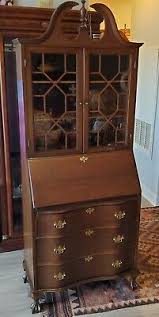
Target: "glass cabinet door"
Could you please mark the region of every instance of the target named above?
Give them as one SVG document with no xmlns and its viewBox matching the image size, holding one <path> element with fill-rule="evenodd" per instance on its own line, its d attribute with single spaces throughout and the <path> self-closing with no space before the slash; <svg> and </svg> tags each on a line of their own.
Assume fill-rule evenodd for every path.
<svg viewBox="0 0 159 317">
<path fill-rule="evenodd" d="M 11 215 L 10 218 L 12 222 L 10 225 L 12 229 L 14 235 L 21 234 L 23 229 L 22 210 L 22 198 L 21 177 L 20 154 L 19 122 L 18 113 L 17 92 L 17 88 L 16 81 L 17 83 L 16 68 L 16 63 L 15 48 L 12 42 L 12 38 L 5 38 L 4 45 L 5 74 L 6 83 L 7 105 L 8 124 L 9 144 L 9 151 L 8 156 L 9 154 L 10 172 L 10 179 L 11 189 L 10 187 L 11 195 L 11 202 L 10 211 Z M 9 196 L 9 187 L 7 190 Z"/>
<path fill-rule="evenodd" d="M 129 75 L 130 59 L 129 55 L 115 54 L 108 54 L 102 53 L 100 54 L 90 54 L 88 66 L 89 70 L 89 79 L 88 88 L 89 92 L 88 105 L 88 150 L 95 150 L 114 149 L 120 147 L 125 147 L 127 143 L 127 122 L 129 98 Z"/>
<path fill-rule="evenodd" d="M 40 53 L 34 52 L 31 57 L 32 69 L 32 94 L 33 138 L 34 153 L 41 153 L 52 152 L 52 154 L 62 152 L 72 152 L 79 151 L 81 142 L 80 139 L 82 136 L 80 131 L 81 127 L 80 116 L 81 118 L 81 111 L 77 105 L 79 98 L 79 94 L 77 91 L 77 53 L 58 53 L 46 52 Z"/>
</svg>

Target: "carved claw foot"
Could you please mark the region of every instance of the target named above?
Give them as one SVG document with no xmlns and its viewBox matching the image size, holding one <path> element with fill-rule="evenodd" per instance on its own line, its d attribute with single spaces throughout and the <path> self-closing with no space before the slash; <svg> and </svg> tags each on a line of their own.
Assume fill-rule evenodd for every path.
<svg viewBox="0 0 159 317">
<path fill-rule="evenodd" d="M 127 280 L 130 288 L 133 290 L 137 289 L 138 287 L 138 283 L 137 285 L 136 278 L 138 277 L 134 276 L 127 276 Z"/>
<path fill-rule="evenodd" d="M 23 279 L 24 283 L 28 283 L 29 282 L 28 279 L 26 272 L 23 276 Z"/>
<path fill-rule="evenodd" d="M 130 287 L 132 290 L 136 290 L 138 287 L 138 285 L 136 281 L 136 278 L 132 278 L 130 281 Z"/>
<path fill-rule="evenodd" d="M 41 311 L 41 305 L 39 304 L 39 300 L 36 300 L 31 306 L 32 314 L 40 313 Z"/>
</svg>

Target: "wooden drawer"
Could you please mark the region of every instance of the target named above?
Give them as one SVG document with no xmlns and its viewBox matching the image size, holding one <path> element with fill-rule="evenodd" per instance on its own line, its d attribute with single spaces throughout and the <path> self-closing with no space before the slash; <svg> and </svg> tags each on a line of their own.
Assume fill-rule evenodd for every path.
<svg viewBox="0 0 159 317">
<path fill-rule="evenodd" d="M 117 253 L 113 255 L 110 254 L 90 256 L 84 257 L 77 261 L 67 263 L 64 265 L 47 265 L 41 266 L 43 265 L 37 267 L 37 277 L 38 289 L 42 289 L 51 290 L 69 286 L 76 283 L 89 280 L 104 278 L 110 278 L 122 272 L 131 268 L 133 261 L 132 257 L 128 252 L 126 256 Z"/>
<path fill-rule="evenodd" d="M 38 238 L 36 242 L 37 248 L 37 262 L 40 264 L 46 264 L 50 263 L 59 264 L 80 258 L 80 257 L 85 256 L 90 254 L 111 253 L 120 252 L 123 254 L 127 254 L 127 249 L 131 247 L 133 253 L 134 243 L 134 239 L 136 236 L 136 227 L 131 225 L 131 229 L 128 233 L 128 227 L 122 228 L 119 227 L 115 228 L 105 228 L 101 229 L 97 228 L 88 228 L 80 231 L 70 237 L 70 236 L 55 238 Z"/>
<path fill-rule="evenodd" d="M 61 213 L 56 213 L 56 210 L 51 212 L 38 212 L 36 215 L 36 235 L 39 237 L 43 237 L 50 236 L 54 237 L 61 236 L 72 235 L 72 233 L 88 227 L 97 227 L 124 226 L 129 223 L 133 224 L 136 219 L 137 215 L 137 200 L 127 200 L 129 201 L 114 203 L 108 203 L 100 205 L 83 208 L 69 211 L 61 211 Z"/>
</svg>

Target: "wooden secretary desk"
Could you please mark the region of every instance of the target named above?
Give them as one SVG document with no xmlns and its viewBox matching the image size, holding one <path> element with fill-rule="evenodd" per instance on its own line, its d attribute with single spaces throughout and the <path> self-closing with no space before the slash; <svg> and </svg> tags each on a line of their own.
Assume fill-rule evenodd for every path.
<svg viewBox="0 0 159 317">
<path fill-rule="evenodd" d="M 45 8 L 26 7 L 14 6 L 5 6 L 1 5 L 0 8 L 0 222 L 1 226 L 0 243 L 0 251 L 6 251 L 15 250 L 19 248 L 23 248 L 22 208 L 22 202 L 20 156 L 19 133 L 19 125 L 17 99 L 16 78 L 16 67 L 15 48 L 12 41 L 15 38 L 37 37 L 45 31 L 49 23 L 53 10 Z M 77 32 L 80 21 L 80 15 L 78 10 L 74 10 L 67 13 L 63 19 L 61 26 L 65 33 L 70 35 L 78 33 Z M 92 29 L 93 33 L 99 33 L 99 26 L 102 19 L 100 15 L 94 12 L 91 13 Z"/>
<path fill-rule="evenodd" d="M 136 264 L 140 209 L 140 188 L 132 148 L 137 72 L 138 50 L 141 44 L 132 43 L 122 36 L 118 30 L 113 16 L 110 10 L 102 4 L 95 4 L 91 6 L 105 19 L 105 30 L 96 37 L 91 31 L 89 15 L 82 0 L 80 25 L 78 34 L 70 36 L 64 33 L 60 27 L 62 18 L 77 3 L 73 2 L 65 2 L 53 14 L 47 31 L 38 39 L 15 40 L 17 64 L 17 78 L 20 130 L 23 198 L 24 230 L 24 266 L 35 300 L 33 307 L 33 313 L 40 311 L 39 298 L 42 293 L 56 291 L 80 283 L 104 279 L 116 278 L 123 274 L 128 275 L 133 288 L 137 271 Z"/>
</svg>

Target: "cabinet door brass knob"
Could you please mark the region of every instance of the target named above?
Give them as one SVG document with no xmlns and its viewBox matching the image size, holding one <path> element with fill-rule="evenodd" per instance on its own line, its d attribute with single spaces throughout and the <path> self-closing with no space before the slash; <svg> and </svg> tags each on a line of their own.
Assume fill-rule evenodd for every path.
<svg viewBox="0 0 159 317">
<path fill-rule="evenodd" d="M 114 216 L 118 219 L 120 220 L 124 218 L 126 214 L 125 211 L 118 211 L 114 213 Z"/>
<path fill-rule="evenodd" d="M 87 262 L 87 263 L 92 261 L 93 260 L 93 256 L 88 255 L 90 256 L 85 257 L 85 262 Z"/>
<path fill-rule="evenodd" d="M 63 220 L 64 221 L 60 220 L 54 223 L 54 227 L 58 229 L 63 229 L 66 224 L 66 222 L 67 221 Z"/>
<path fill-rule="evenodd" d="M 119 244 L 123 242 L 125 238 L 124 237 L 123 235 L 118 235 L 113 237 L 113 241 L 117 244 Z"/>
<path fill-rule="evenodd" d="M 88 237 L 90 237 L 94 234 L 94 230 L 92 229 L 88 229 L 85 231 L 85 235 Z"/>
<path fill-rule="evenodd" d="M 66 274 L 63 272 L 64 273 L 60 272 L 59 273 L 54 275 L 54 279 L 61 281 L 62 280 L 66 277 Z"/>
<path fill-rule="evenodd" d="M 82 163 L 86 163 L 88 161 L 88 157 L 86 156 L 82 156 L 81 158 L 80 156 L 80 160 Z"/>
<path fill-rule="evenodd" d="M 113 262 L 112 265 L 114 268 L 120 268 L 122 264 L 122 261 L 121 260 L 117 260 Z"/>
<path fill-rule="evenodd" d="M 61 246 L 60 244 L 57 248 L 54 248 L 54 253 L 58 254 L 59 255 L 63 254 L 66 250 L 66 249 L 65 245 Z"/>
<path fill-rule="evenodd" d="M 88 208 L 87 210 L 86 208 L 86 213 L 90 215 L 91 214 L 95 211 L 95 208 Z"/>
</svg>

